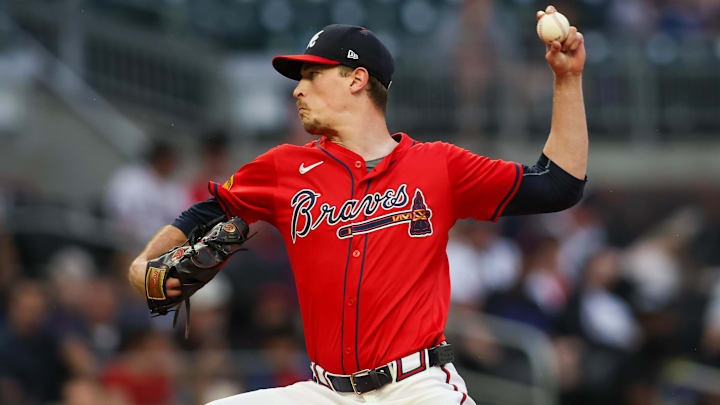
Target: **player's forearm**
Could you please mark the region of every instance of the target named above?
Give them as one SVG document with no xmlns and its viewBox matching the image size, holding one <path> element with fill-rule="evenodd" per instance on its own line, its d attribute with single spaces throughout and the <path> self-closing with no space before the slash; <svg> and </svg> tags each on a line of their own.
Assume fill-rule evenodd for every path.
<svg viewBox="0 0 720 405">
<path fill-rule="evenodd" d="M 584 179 L 587 171 L 588 147 L 588 134 L 582 88 L 582 74 L 570 74 L 555 78 L 554 87 L 553 110 L 551 131 L 543 151 L 548 158 L 571 175 L 579 179 Z"/>
<path fill-rule="evenodd" d="M 160 230 L 148 243 L 143 251 L 138 255 L 130 266 L 128 275 L 130 283 L 139 291 L 144 294 L 145 286 L 145 268 L 148 260 L 158 257 L 172 248 L 185 242 L 187 238 L 183 232 L 175 226 L 167 225 Z"/>
</svg>

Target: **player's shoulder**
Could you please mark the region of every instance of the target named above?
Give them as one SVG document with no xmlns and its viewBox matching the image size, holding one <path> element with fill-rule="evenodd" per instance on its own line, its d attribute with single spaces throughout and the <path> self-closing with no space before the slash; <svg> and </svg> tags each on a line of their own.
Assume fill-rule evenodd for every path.
<svg viewBox="0 0 720 405">
<path fill-rule="evenodd" d="M 309 151 L 316 151 L 319 140 L 314 140 L 303 145 L 287 144 L 282 144 L 278 145 L 271 150 L 273 150 L 279 153 L 301 153 Z"/>
<path fill-rule="evenodd" d="M 470 152 L 466 149 L 449 142 L 443 141 L 439 141 L 421 142 L 417 141 L 412 147 L 415 151 L 420 152 L 428 152 L 436 154 L 451 154 L 455 153 Z"/>
<path fill-rule="evenodd" d="M 271 148 L 261 156 L 273 157 L 271 158 L 285 158 L 297 155 L 303 155 L 309 152 L 318 152 L 317 141 L 313 141 L 304 145 L 284 144 L 280 144 Z"/>
<path fill-rule="evenodd" d="M 456 164 L 460 162 L 470 163 L 474 164 L 478 162 L 492 162 L 493 158 L 484 154 L 475 152 L 468 149 L 446 141 L 433 141 L 429 142 L 417 143 L 411 150 L 415 151 L 415 157 L 421 159 L 444 160 L 449 163 Z"/>
</svg>

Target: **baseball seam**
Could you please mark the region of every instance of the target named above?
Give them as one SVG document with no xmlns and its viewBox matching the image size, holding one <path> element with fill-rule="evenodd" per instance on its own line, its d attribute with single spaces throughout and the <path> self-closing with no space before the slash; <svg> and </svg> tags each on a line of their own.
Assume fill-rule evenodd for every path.
<svg viewBox="0 0 720 405">
<path fill-rule="evenodd" d="M 551 13 L 551 15 L 560 30 L 562 34 L 562 39 L 567 38 L 569 32 L 565 30 L 564 24 L 563 24 L 557 16 L 557 13 Z"/>
<path fill-rule="evenodd" d="M 540 38 L 549 43 L 553 41 L 555 39 L 549 41 L 544 38 L 546 38 L 545 33 L 546 28 L 545 27 L 546 21 L 542 21 L 542 18 L 538 27 L 538 31 Z"/>
</svg>

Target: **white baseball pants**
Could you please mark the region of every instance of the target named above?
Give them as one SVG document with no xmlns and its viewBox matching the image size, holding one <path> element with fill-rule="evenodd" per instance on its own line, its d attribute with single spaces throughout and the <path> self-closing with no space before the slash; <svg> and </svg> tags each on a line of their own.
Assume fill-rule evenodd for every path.
<svg viewBox="0 0 720 405">
<path fill-rule="evenodd" d="M 355 405 L 364 403 L 394 405 L 475 405 L 474 401 L 467 395 L 467 389 L 464 381 L 452 364 L 448 363 L 443 366 L 431 367 L 398 382 L 392 382 L 376 390 L 359 395 L 352 393 L 340 393 L 313 381 L 304 381 L 288 386 L 254 391 L 233 396 L 211 402 L 206 405 L 299 405 Z M 391 370 L 394 374 L 397 370 Z"/>
</svg>

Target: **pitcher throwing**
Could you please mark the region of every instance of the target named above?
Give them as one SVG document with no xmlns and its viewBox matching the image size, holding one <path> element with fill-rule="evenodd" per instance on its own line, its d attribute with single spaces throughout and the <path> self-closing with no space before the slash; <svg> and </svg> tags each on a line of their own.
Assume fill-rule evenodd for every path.
<svg viewBox="0 0 720 405">
<path fill-rule="evenodd" d="M 446 247 L 449 229 L 460 218 L 495 221 L 502 215 L 520 215 L 557 211 L 572 206 L 581 198 L 585 181 L 588 141 L 581 83 L 585 54 L 582 35 L 572 26 L 565 41 L 548 44 L 546 58 L 554 74 L 554 99 L 551 131 L 538 162 L 531 166 L 479 156 L 448 143 L 415 141 L 408 133 L 389 133 L 384 114 L 394 68 L 392 55 L 371 31 L 357 26 L 329 25 L 312 36 L 303 54 L 274 57 L 272 64 L 280 74 L 298 81 L 293 93 L 304 129 L 319 138 L 305 146 L 279 145 L 240 168 L 224 185 L 209 183 L 212 199 L 189 208 L 175 222 L 159 231 L 130 267 L 130 281 L 143 292 L 147 261 L 182 243 L 191 230 L 220 216 L 239 217 L 250 223 L 261 219 L 275 226 L 283 235 L 295 277 L 313 380 L 288 386 L 245 393 L 212 402 L 217 405 L 256 404 L 353 404 L 365 402 L 395 404 L 473 404 L 464 382 L 452 364 L 453 353 L 443 334 L 451 296 Z M 171 277 L 165 286 L 168 297 L 179 294 L 179 282 Z M 537 17 L 556 11 L 550 6 Z"/>
</svg>

